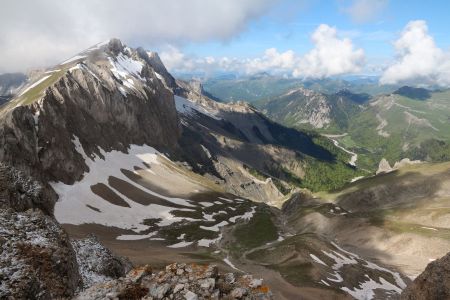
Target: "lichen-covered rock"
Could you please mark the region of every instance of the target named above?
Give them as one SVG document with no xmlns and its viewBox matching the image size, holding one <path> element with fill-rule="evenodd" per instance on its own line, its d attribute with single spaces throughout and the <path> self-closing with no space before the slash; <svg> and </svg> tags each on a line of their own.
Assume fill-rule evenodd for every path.
<svg viewBox="0 0 450 300">
<path fill-rule="evenodd" d="M 44 194 L 46 192 L 41 183 L 28 177 L 24 173 L 9 165 L 0 162 L 0 208 L 8 209 L 9 208 L 15 211 L 24 211 L 31 208 L 40 208 L 48 214 L 52 214 L 54 202 L 54 197 Z"/>
<path fill-rule="evenodd" d="M 84 239 L 78 240 L 73 240 L 72 244 L 75 251 L 80 273 L 83 281 L 83 288 L 87 288 L 95 284 L 119 278 L 125 276 L 132 268 L 131 262 L 124 258 L 116 256 L 107 248 L 102 245 L 95 236 L 92 235 Z"/>
<path fill-rule="evenodd" d="M 53 218 L 38 210 L 29 210 L 25 212 L 16 212 L 10 209 L 0 209 L 0 216 L 0 299 L 55 299 L 71 297 L 79 286 L 80 280 L 75 254 L 66 233 Z"/>
<path fill-rule="evenodd" d="M 428 264 L 424 272 L 419 275 L 401 294 L 401 299 L 408 300 L 431 300 L 450 299 L 450 253 L 441 258 Z"/>
<path fill-rule="evenodd" d="M 230 273 L 226 274 L 220 274 L 217 267 L 213 265 L 179 264 L 175 263 L 167 266 L 163 271 L 153 273 L 147 272 L 142 272 L 142 270 L 150 270 L 148 266 L 141 268 L 137 271 L 133 269 L 126 277 L 93 286 L 79 294 L 76 299 L 81 300 L 122 299 L 150 299 L 155 300 L 170 299 L 181 300 L 188 299 L 192 300 L 201 299 L 272 299 L 272 295 L 268 287 L 264 285 L 261 279 L 255 279 L 250 275 L 238 276 Z"/>
<path fill-rule="evenodd" d="M 73 300 L 93 300 L 116 299 L 121 299 L 134 300 L 143 299 L 148 293 L 148 288 L 145 287 L 138 283 L 134 282 L 127 278 L 122 278 L 113 280 L 95 285 L 76 296 Z"/>
</svg>

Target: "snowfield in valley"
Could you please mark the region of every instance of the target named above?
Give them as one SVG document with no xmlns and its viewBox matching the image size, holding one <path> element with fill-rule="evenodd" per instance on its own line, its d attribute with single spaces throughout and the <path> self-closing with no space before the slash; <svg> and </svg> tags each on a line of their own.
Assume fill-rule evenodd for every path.
<svg viewBox="0 0 450 300">
<path fill-rule="evenodd" d="M 165 240 L 158 236 L 159 231 L 144 221 L 149 220 L 156 220 L 154 225 L 163 228 L 182 221 L 199 223 L 199 229 L 214 233 L 215 238 L 201 238 L 195 241 L 185 240 L 185 233 L 180 235 L 177 242 L 169 245 L 170 248 L 181 248 L 196 244 L 202 247 L 208 247 L 220 240 L 222 236 L 220 232 L 221 227 L 234 223 L 239 219 L 246 221 L 252 218 L 255 212 L 255 206 L 242 210 L 236 208 L 245 204 L 245 200 L 240 199 L 232 200 L 224 197 L 212 198 L 210 202 L 193 200 L 166 196 L 138 183 L 127 176 L 125 169 L 139 177 L 137 171 L 130 171 L 137 167 L 146 172 L 157 175 L 154 170 L 155 166 L 161 166 L 160 158 L 168 161 L 168 158 L 151 147 L 146 145 L 141 146 L 135 145 L 130 146 L 128 153 L 117 151 L 106 152 L 100 149 L 100 152 L 104 159 L 96 155 L 89 157 L 85 152 L 79 140 L 76 136 L 72 141 L 76 150 L 84 159 L 90 170 L 84 174 L 81 180 L 70 185 L 59 182 L 51 182 L 52 186 L 60 197 L 55 207 L 55 216 L 60 223 L 78 225 L 85 224 L 95 224 L 127 230 L 135 233 L 117 235 L 117 240 L 127 241 L 147 239 L 152 240 Z M 139 203 L 129 197 L 127 191 L 111 184 L 111 178 L 122 183 L 144 195 L 148 195 L 154 199 L 164 201 L 168 206 L 155 203 Z M 93 193 L 93 187 L 100 184 L 125 202 L 119 204 L 109 201 L 97 193 Z M 194 212 L 200 208 L 201 218 L 175 216 L 173 211 L 182 212 Z M 227 211 L 230 206 L 234 209 Z M 198 194 L 198 190 L 192 193 Z M 228 216 L 231 211 L 232 216 Z"/>
</svg>

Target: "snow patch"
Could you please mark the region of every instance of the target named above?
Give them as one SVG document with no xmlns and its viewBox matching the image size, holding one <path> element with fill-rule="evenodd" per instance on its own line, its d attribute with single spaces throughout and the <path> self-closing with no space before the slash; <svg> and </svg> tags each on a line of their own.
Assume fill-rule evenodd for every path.
<svg viewBox="0 0 450 300">
<path fill-rule="evenodd" d="M 224 258 L 223 261 L 232 268 L 238 271 L 239 271 L 243 272 L 235 266 L 229 259 L 229 257 L 226 258 Z"/>
<path fill-rule="evenodd" d="M 205 247 L 211 247 L 209 246 L 218 242 L 222 239 L 222 233 L 220 233 L 218 237 L 215 239 L 202 239 L 198 241 L 198 246 Z"/>
<path fill-rule="evenodd" d="M 120 86 L 119 89 L 119 90 L 124 97 L 127 97 L 127 93 L 124 88 Z"/>
<path fill-rule="evenodd" d="M 251 219 L 256 211 L 256 207 L 252 207 L 251 209 L 252 210 L 247 212 L 242 215 L 235 216 L 230 218 L 228 222 L 235 223 L 237 219 L 247 220 L 247 221 Z"/>
<path fill-rule="evenodd" d="M 184 115 L 191 116 L 195 115 L 197 113 L 203 114 L 216 120 L 220 120 L 222 119 L 217 116 L 218 113 L 211 110 L 207 110 L 206 108 L 202 107 L 191 101 L 182 97 L 176 95 L 174 96 L 176 108 L 179 113 Z"/>
<path fill-rule="evenodd" d="M 361 300 L 372 299 L 375 295 L 374 289 L 379 289 L 390 290 L 400 294 L 402 290 L 398 287 L 390 283 L 380 276 L 379 281 L 381 282 L 376 282 L 367 275 L 368 281 L 364 282 L 354 289 L 350 289 L 346 287 L 342 287 L 341 289 L 349 294 L 355 298 Z"/>
<path fill-rule="evenodd" d="M 133 230 L 137 232 L 148 230 L 148 226 L 143 224 L 144 219 L 157 218 L 163 219 L 157 225 L 166 226 L 182 220 L 195 220 L 187 218 L 174 217 L 171 213 L 175 208 L 156 204 L 144 205 L 135 202 L 111 187 L 130 207 L 124 207 L 112 204 L 91 191 L 91 186 L 100 183 L 108 185 L 108 177 L 113 176 L 122 180 L 147 193 L 174 203 L 190 207 L 195 207 L 188 200 L 163 196 L 137 184 L 122 173 L 120 169 L 131 169 L 135 166 L 140 166 L 144 164 L 159 164 L 158 158 L 161 154 L 151 147 L 146 145 L 142 146 L 131 145 L 127 154 L 119 151 L 112 151 L 107 153 L 101 150 L 104 159 L 94 155 L 92 159 L 86 155 L 78 138 L 74 137 L 73 141 L 75 148 L 83 157 L 90 171 L 84 174 L 83 178 L 72 185 L 68 185 L 61 182 L 50 182 L 51 185 L 59 196 L 59 200 L 55 206 L 55 217 L 61 223 L 78 225 L 87 223 L 91 223 Z M 96 206 L 101 212 L 90 209 L 86 205 Z M 191 210 L 186 208 L 181 210 Z"/>
<path fill-rule="evenodd" d="M 220 227 L 221 227 L 225 226 L 229 224 L 227 221 L 223 221 L 219 223 L 209 227 L 205 226 L 200 226 L 200 228 L 206 230 L 213 231 L 217 232 L 220 231 Z"/>
<path fill-rule="evenodd" d="M 325 266 L 327 266 L 327 264 L 325 263 L 316 256 L 314 254 L 310 254 L 310 257 L 317 263 L 321 264 Z"/>
<path fill-rule="evenodd" d="M 435 231 L 438 231 L 438 229 L 430 227 L 422 226 L 421 227 L 421 228 Z"/>
<path fill-rule="evenodd" d="M 181 241 L 181 242 L 171 245 L 170 245 L 166 247 L 173 248 L 181 248 L 189 246 L 194 243 L 192 242 Z"/>
<path fill-rule="evenodd" d="M 111 66 L 111 70 L 116 78 L 121 79 L 127 79 L 130 75 L 141 80 L 145 80 L 140 75 L 143 67 L 143 63 L 137 60 L 135 60 L 121 53 L 116 57 L 116 60 L 114 60 L 110 57 L 108 58 L 112 67 Z"/>
<path fill-rule="evenodd" d="M 352 179 L 351 180 L 350 182 L 352 183 L 364 178 L 366 176 L 360 176 L 356 177 Z"/>
<path fill-rule="evenodd" d="M 151 233 L 143 235 L 138 235 L 140 234 L 134 235 L 121 235 L 116 238 L 118 240 L 140 240 L 152 237 L 158 233 L 156 232 L 151 232 Z"/>
</svg>

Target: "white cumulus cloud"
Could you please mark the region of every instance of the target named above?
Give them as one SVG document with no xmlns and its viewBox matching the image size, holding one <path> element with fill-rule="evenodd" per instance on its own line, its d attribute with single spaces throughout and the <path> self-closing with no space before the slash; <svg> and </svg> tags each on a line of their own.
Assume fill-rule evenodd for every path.
<svg viewBox="0 0 450 300">
<path fill-rule="evenodd" d="M 437 46 L 432 36 L 429 35 L 426 22 L 422 20 L 416 20 L 408 23 L 401 34 L 400 38 L 393 43 L 397 53 L 397 60 L 385 70 L 379 82 L 383 84 L 398 84 L 396 83 L 419 85 L 431 85 L 450 86 L 450 53 L 444 51 Z"/>
<path fill-rule="evenodd" d="M 185 72 L 189 73 L 193 72 L 198 73 L 202 73 L 209 75 L 217 71 L 236 71 L 242 66 L 243 62 L 235 58 L 223 57 L 216 58 L 211 56 L 203 57 L 198 57 L 194 55 L 187 55 L 178 48 L 172 45 L 170 45 L 163 48 L 159 53 L 159 55 L 164 64 L 169 71 L 181 73 Z"/>
<path fill-rule="evenodd" d="M 17 71 L 35 67 L 51 65 L 71 56 L 87 47 L 112 37 L 119 37 L 132 46 L 142 46 L 150 48 L 167 43 L 180 44 L 187 42 L 199 42 L 230 39 L 244 30 L 249 22 L 267 12 L 277 0 L 185 0 L 179 1 L 157 0 L 95 0 L 83 1 L 61 0 L 15 0 L 13 1 L 3 1 L 0 5 L 0 72 Z"/>
<path fill-rule="evenodd" d="M 297 77 L 326 77 L 343 74 L 354 73 L 360 71 L 365 62 L 364 50 L 360 48 L 356 49 L 349 38 L 338 38 L 336 29 L 325 24 L 321 24 L 312 35 L 312 40 L 315 47 L 300 59 L 298 66 L 293 70 L 293 75 Z"/>
<path fill-rule="evenodd" d="M 215 71 L 231 71 L 249 75 L 263 72 L 267 72 L 273 74 L 285 75 L 297 77 L 320 78 L 344 74 L 355 73 L 361 70 L 365 62 L 364 50 L 355 47 L 349 38 L 340 38 L 336 28 L 323 24 L 314 31 L 311 37 L 314 47 L 310 51 L 303 55 L 297 53 L 292 50 L 288 50 L 283 52 L 279 51 L 275 48 L 268 48 L 261 57 L 239 59 L 235 58 L 223 57 L 216 58 L 214 57 L 200 58 L 183 54 L 180 50 L 174 47 L 170 47 L 161 52 L 160 57 L 167 66 L 169 70 L 177 72 L 198 72 L 211 73 Z"/>
<path fill-rule="evenodd" d="M 280 52 L 275 48 L 270 48 L 265 50 L 264 54 L 261 58 L 248 59 L 243 62 L 245 72 L 248 74 L 253 74 L 261 72 L 266 72 L 268 71 L 275 74 L 288 72 L 292 70 L 298 62 L 298 58 L 294 52 L 295 51 L 289 50 L 284 52 Z"/>
</svg>

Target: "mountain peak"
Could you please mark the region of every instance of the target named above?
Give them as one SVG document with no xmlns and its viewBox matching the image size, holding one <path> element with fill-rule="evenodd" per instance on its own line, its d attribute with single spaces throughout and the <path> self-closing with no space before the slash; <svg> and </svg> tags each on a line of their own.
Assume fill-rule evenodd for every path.
<svg viewBox="0 0 450 300">
<path fill-rule="evenodd" d="M 418 100 L 425 100 L 431 97 L 431 93 L 428 89 L 406 86 L 402 86 L 402 87 L 393 92 L 393 94 L 395 94 L 399 95 Z"/>
<path fill-rule="evenodd" d="M 120 39 L 116 38 L 112 38 L 111 40 L 110 38 L 108 45 L 108 49 L 116 55 L 117 55 L 124 50 L 125 47 L 124 46 Z"/>
<path fill-rule="evenodd" d="M 366 93 L 355 93 L 345 88 L 346 89 L 342 89 L 336 93 L 334 94 L 339 97 L 343 97 L 353 102 L 360 104 L 362 104 L 370 100 L 370 95 Z"/>
<path fill-rule="evenodd" d="M 76 77 L 83 82 L 92 80 L 102 82 L 103 85 L 108 87 L 111 92 L 119 92 L 125 97 L 132 94 L 139 97 L 145 95 L 149 90 L 153 93 L 158 90 L 160 85 L 171 91 L 175 90 L 176 84 L 175 80 L 166 69 L 164 65 L 157 54 L 153 52 L 149 53 L 142 48 L 132 48 L 125 45 L 120 39 L 112 38 L 112 39 L 99 43 L 81 52 L 59 64 L 45 70 L 40 71 L 28 81 L 8 104 L 7 110 L 20 106 L 31 104 L 45 96 L 46 92 L 50 89 L 62 79 L 68 77 Z"/>
</svg>

